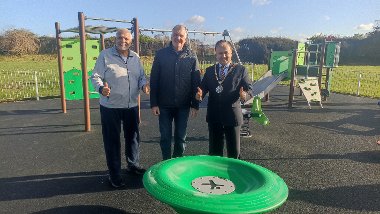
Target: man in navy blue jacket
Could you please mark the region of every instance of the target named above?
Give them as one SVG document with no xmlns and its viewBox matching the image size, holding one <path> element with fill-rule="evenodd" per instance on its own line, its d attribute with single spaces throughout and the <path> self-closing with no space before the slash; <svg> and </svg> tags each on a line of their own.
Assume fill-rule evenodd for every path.
<svg viewBox="0 0 380 214">
<path fill-rule="evenodd" d="M 198 67 L 198 62 L 195 54 L 186 45 L 187 33 L 186 27 L 182 25 L 177 25 L 172 29 L 171 42 L 169 46 L 158 51 L 155 56 L 151 72 L 150 87 L 151 87 L 150 100 L 151 108 L 154 115 L 159 116 L 159 123 L 161 138 L 160 143 L 162 154 L 164 160 L 174 157 L 179 157 L 183 156 L 186 144 L 186 131 L 189 114 L 195 118 L 200 103 L 195 99 L 195 94 L 200 83 L 200 71 Z M 171 149 L 172 127 L 173 119 L 174 121 L 174 150 L 172 155 Z"/>
</svg>

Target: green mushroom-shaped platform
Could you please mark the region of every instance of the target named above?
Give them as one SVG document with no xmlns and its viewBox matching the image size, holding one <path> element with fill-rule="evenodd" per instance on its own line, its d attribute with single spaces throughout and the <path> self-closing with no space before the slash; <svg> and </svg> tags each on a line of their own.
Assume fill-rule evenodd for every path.
<svg viewBox="0 0 380 214">
<path fill-rule="evenodd" d="M 283 179 L 271 171 L 263 167 L 247 162 L 240 160 L 215 156 L 188 156 L 167 160 L 159 163 L 151 167 L 144 175 L 143 182 L 146 189 L 150 194 L 160 201 L 168 204 L 179 213 L 217 213 L 221 214 L 254 213 L 262 213 L 270 211 L 279 207 L 285 202 L 288 196 L 288 189 Z"/>
</svg>

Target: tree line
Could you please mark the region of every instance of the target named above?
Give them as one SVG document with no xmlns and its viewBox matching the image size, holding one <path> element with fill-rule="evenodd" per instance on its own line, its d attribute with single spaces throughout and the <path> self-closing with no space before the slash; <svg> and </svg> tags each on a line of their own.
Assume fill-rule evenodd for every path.
<svg viewBox="0 0 380 214">
<path fill-rule="evenodd" d="M 365 34 L 358 34 L 348 37 L 333 37 L 326 35 L 316 35 L 308 39 L 319 44 L 327 38 L 341 42 L 340 59 L 340 65 L 380 65 L 380 32 L 378 27 L 375 27 L 372 32 Z M 30 31 L 25 29 L 10 29 L 0 34 L 0 55 L 14 55 L 37 54 L 56 54 L 57 49 L 56 44 L 56 40 L 54 37 L 42 36 L 38 36 Z M 246 62 L 251 62 L 257 64 L 267 64 L 269 59 L 271 50 L 280 51 L 294 50 L 297 46 L 297 41 L 281 37 L 254 37 L 252 38 L 245 38 L 235 43 L 241 61 Z M 168 45 L 170 41 L 170 37 L 163 35 L 157 35 L 153 37 L 142 35 L 140 37 L 140 56 L 153 56 L 157 50 Z M 196 52 L 199 60 L 211 61 L 215 60 L 213 44 L 205 44 L 198 40 L 190 40 L 190 44 L 193 51 Z M 111 47 L 114 43 L 115 37 L 110 37 L 105 39 L 105 47 Z"/>
</svg>

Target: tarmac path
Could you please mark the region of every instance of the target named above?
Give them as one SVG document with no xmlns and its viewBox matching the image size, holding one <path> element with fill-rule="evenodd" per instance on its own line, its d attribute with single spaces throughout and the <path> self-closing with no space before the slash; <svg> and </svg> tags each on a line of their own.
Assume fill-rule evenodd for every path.
<svg viewBox="0 0 380 214">
<path fill-rule="evenodd" d="M 304 97 L 296 96 L 294 108 L 287 109 L 288 87 L 278 86 L 271 94 L 270 102 L 263 103 L 263 110 L 272 123 L 265 128 L 251 121 L 252 138 L 242 138 L 242 159 L 265 167 L 276 173 L 285 180 L 290 190 L 288 200 L 275 213 L 380 213 L 380 146 L 376 143 L 380 138 L 380 108 L 375 99 L 363 98 L 337 94 L 332 94 L 322 109 L 316 104 L 309 110 Z M 154 213 L 167 214 L 175 213 L 173 209 L 150 196 L 142 186 L 142 177 L 125 174 L 127 188 L 115 190 L 108 185 L 105 159 L 102 142 L 100 118 L 97 100 L 91 100 L 91 114 L 92 128 L 91 132 L 84 132 L 83 101 L 68 101 L 66 114 L 61 113 L 59 99 L 48 100 L 0 103 L 0 213 Z M 140 128 L 141 136 L 141 164 L 147 168 L 160 161 L 158 118 L 151 114 L 148 97 L 143 95 L 141 112 L 142 120 Z M 208 133 L 205 118 L 205 102 L 202 107 L 197 118 L 190 120 L 188 126 L 188 143 L 186 155 L 208 154 Z"/>
</svg>

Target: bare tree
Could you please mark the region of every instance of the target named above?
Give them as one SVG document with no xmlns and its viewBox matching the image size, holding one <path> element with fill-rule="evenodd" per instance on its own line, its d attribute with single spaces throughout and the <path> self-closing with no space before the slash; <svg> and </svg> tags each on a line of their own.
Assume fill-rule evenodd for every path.
<svg viewBox="0 0 380 214">
<path fill-rule="evenodd" d="M 0 37 L 0 50 L 2 50 L 3 54 L 16 55 L 33 54 L 37 54 L 39 50 L 40 46 L 40 42 L 38 38 L 35 34 L 28 30 L 24 29 L 12 29 L 5 31 Z"/>
</svg>

